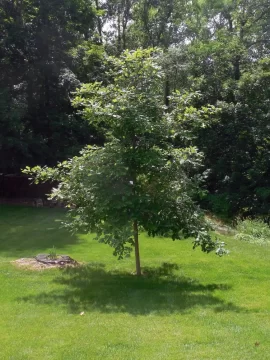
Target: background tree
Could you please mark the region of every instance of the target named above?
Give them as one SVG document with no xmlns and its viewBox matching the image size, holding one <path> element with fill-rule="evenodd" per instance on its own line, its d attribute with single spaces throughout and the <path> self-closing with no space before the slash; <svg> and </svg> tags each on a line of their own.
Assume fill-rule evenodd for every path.
<svg viewBox="0 0 270 360">
<path fill-rule="evenodd" d="M 120 55 L 122 51 L 133 46 L 129 40 L 128 42 L 128 34 L 127 34 L 129 26 L 132 20 L 132 13 L 134 5 L 137 2 L 134 0 L 108 0 L 103 3 L 103 8 L 105 9 L 104 24 L 104 35 L 106 42 L 108 52 L 115 55 Z"/>
<path fill-rule="evenodd" d="M 79 84 L 77 77 L 71 50 L 82 41 L 90 40 L 94 41 L 96 22 L 96 10 L 88 0 L 79 1 L 75 0 L 48 1 L 42 0 L 10 1 L 2 0 L 0 12 L 0 105 L 0 169 L 4 172 L 17 172 L 28 163 L 54 164 L 58 161 L 74 154 L 84 145 L 91 142 L 94 134 L 92 129 L 75 114 L 70 103 L 70 91 L 74 90 Z"/>
<path fill-rule="evenodd" d="M 209 194 L 204 204 L 211 209 L 225 216 L 232 216 L 240 212 L 247 215 L 260 213 L 266 215 L 269 210 L 265 208 L 265 203 L 270 200 L 267 196 L 270 183 L 264 180 L 266 175 L 269 171 L 268 165 L 266 152 L 260 160 L 264 165 L 264 173 L 254 171 L 254 164 L 258 164 L 258 152 L 262 147 L 268 152 L 268 135 L 269 107 L 265 95 L 269 86 L 267 64 L 269 56 L 269 11 L 268 2 L 234 1 L 205 1 L 191 3 L 186 9 L 190 16 L 185 22 L 185 35 L 186 43 L 170 49 L 164 61 L 165 67 L 171 88 L 190 91 L 201 91 L 202 97 L 193 106 L 199 106 L 210 103 L 221 108 L 219 119 L 208 127 L 200 130 L 196 143 L 198 147 L 205 155 L 205 168 L 210 170 L 207 182 Z M 253 91 L 247 95 L 251 88 L 261 89 L 261 99 Z M 259 87 L 263 80 L 265 90 Z M 259 193 L 264 195 L 264 201 Z M 255 73 L 260 75 L 258 79 Z M 252 99 L 256 99 L 256 104 Z"/>
</svg>

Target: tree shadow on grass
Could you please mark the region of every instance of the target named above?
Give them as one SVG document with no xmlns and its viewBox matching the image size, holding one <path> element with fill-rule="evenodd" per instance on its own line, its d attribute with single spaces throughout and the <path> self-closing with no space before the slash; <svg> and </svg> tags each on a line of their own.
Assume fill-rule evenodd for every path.
<svg viewBox="0 0 270 360">
<path fill-rule="evenodd" d="M 56 278 L 54 282 L 64 286 L 54 291 L 28 296 L 19 300 L 41 304 L 47 304 L 67 307 L 67 310 L 72 313 L 79 313 L 82 311 L 98 311 L 104 313 L 115 313 L 119 312 L 128 313 L 134 315 L 144 315 L 155 313 L 162 315 L 178 312 L 184 313 L 193 307 L 211 308 L 215 311 L 233 311 L 238 312 L 242 309 L 230 303 L 226 303 L 212 293 L 216 290 L 228 291 L 231 287 L 225 284 L 211 284 L 205 285 L 186 277 L 180 277 L 174 274 L 177 265 L 171 264 L 164 264 L 158 268 L 144 268 L 144 276 L 138 277 L 132 274 L 117 271 L 113 272 L 106 271 L 104 265 L 100 264 L 88 264 L 90 265 L 73 268 L 67 268 L 61 271 L 61 275 Z"/>
<path fill-rule="evenodd" d="M 44 249 L 54 247 L 59 249 L 68 245 L 75 244 L 78 240 L 77 236 L 73 236 L 65 229 L 61 228 L 61 223 L 65 216 L 65 211 L 62 209 L 36 208 L 15 206 L 0 205 L 0 255 L 10 257 L 31 257 L 37 255 L 38 252 L 44 251 Z"/>
</svg>

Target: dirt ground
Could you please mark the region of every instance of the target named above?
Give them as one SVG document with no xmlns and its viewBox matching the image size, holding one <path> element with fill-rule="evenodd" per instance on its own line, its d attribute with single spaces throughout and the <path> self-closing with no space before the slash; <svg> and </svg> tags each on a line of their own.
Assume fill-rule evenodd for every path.
<svg viewBox="0 0 270 360">
<path fill-rule="evenodd" d="M 56 268 L 60 268 L 74 266 L 76 265 L 70 264 L 63 265 L 57 264 L 45 264 L 38 261 L 34 258 L 21 258 L 10 262 L 14 265 L 18 267 L 33 270 L 42 270 Z"/>
</svg>

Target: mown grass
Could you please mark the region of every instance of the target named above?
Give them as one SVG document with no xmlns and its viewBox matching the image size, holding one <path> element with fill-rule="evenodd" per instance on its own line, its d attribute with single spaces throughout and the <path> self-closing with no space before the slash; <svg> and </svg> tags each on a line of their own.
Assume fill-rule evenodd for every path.
<svg viewBox="0 0 270 360">
<path fill-rule="evenodd" d="M 88 359 L 118 359 L 122 360 L 181 359 L 199 360 L 204 359 L 262 360 L 270 358 L 270 271 L 269 267 L 270 253 L 269 248 L 224 237 L 231 251 L 229 256 L 219 259 L 213 254 L 203 254 L 200 250 L 193 251 L 190 240 L 175 242 L 165 239 L 150 239 L 146 236 L 141 235 L 141 256 L 145 275 L 141 278 L 134 277 L 134 258 L 117 261 L 112 255 L 112 249 L 93 240 L 91 236 L 80 235 L 72 236 L 59 227 L 64 214 L 62 210 L 1 206 L 0 211 L 0 359 L 20 360 L 25 359 L 61 359 L 65 360 Z M 86 266 L 72 269 L 35 271 L 16 268 L 10 261 L 22 257 L 28 257 L 49 251 L 54 245 L 60 254 L 67 254 L 79 261 L 85 262 Z"/>
</svg>

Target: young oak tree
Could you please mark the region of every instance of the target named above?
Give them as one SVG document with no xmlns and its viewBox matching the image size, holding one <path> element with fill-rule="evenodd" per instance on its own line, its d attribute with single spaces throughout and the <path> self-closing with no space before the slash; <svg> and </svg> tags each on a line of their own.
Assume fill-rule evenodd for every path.
<svg viewBox="0 0 270 360">
<path fill-rule="evenodd" d="M 218 255 L 225 253 L 224 244 L 212 241 L 202 214 L 192 199 L 198 190 L 198 179 L 195 170 L 200 164 L 202 156 L 195 148 L 189 145 L 192 133 L 196 127 L 202 126 L 214 109 L 210 107 L 198 109 L 188 105 L 193 95 L 174 94 L 170 100 L 170 108 L 165 107 L 163 90 L 164 76 L 159 64 L 161 51 L 157 49 L 139 50 L 131 52 L 125 51 L 120 58 L 108 58 L 111 70 L 107 77 L 112 80 L 106 86 L 99 82 L 83 85 L 77 92 L 72 104 L 78 108 L 83 116 L 105 134 L 107 143 L 102 147 L 89 146 L 82 150 L 80 155 L 60 164 L 55 168 L 42 167 L 28 168 L 24 172 L 34 175 L 36 181 L 56 180 L 60 185 L 52 191 L 51 197 L 66 203 L 69 208 L 67 226 L 76 231 L 82 229 L 88 232 L 95 232 L 99 241 L 108 244 L 114 248 L 114 254 L 121 258 L 129 253 L 135 246 L 136 270 L 137 275 L 141 275 L 139 248 L 139 230 L 145 231 L 151 236 L 163 236 L 170 237 L 174 240 L 194 236 L 194 248 L 198 246 L 206 253 L 215 249 Z M 174 144 L 176 140 L 184 146 L 176 148 Z"/>
</svg>

